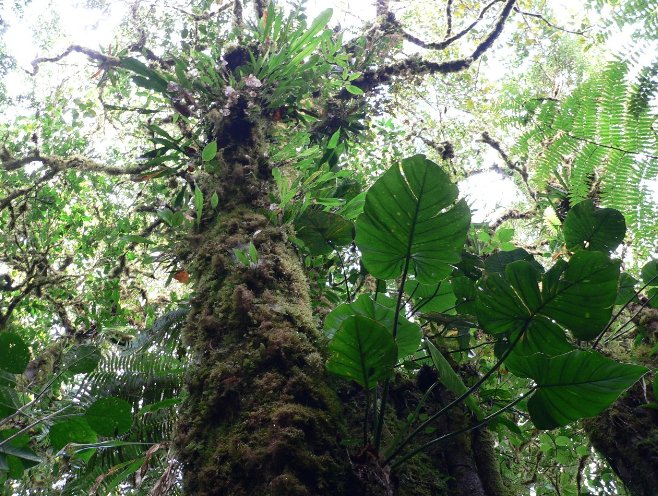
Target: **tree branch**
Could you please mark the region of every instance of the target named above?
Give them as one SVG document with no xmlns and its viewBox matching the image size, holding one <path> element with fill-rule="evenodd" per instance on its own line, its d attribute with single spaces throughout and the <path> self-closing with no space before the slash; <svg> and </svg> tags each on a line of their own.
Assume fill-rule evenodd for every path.
<svg viewBox="0 0 658 496">
<path fill-rule="evenodd" d="M 526 219 L 532 218 L 535 213 L 534 209 L 525 212 L 521 212 L 513 208 L 501 216 L 492 223 L 489 224 L 489 230 L 494 231 L 501 225 L 505 222 L 509 220 L 513 220 Z"/>
<path fill-rule="evenodd" d="M 73 52 L 81 53 L 85 55 L 89 58 L 98 62 L 104 67 L 111 67 L 118 66 L 120 62 L 119 58 L 114 56 L 106 55 L 94 50 L 78 45 L 71 45 L 63 52 L 60 55 L 52 57 L 40 57 L 34 60 L 31 64 L 33 69 L 31 73 L 26 71 L 32 75 L 37 75 L 40 63 L 51 62 L 58 62 Z"/>
<path fill-rule="evenodd" d="M 444 38 L 445 39 L 449 38 L 451 36 L 452 32 L 452 6 L 453 0 L 449 0 L 447 1 L 446 10 L 446 32 Z"/>
<path fill-rule="evenodd" d="M 400 62 L 367 71 L 357 80 L 352 83 L 365 91 L 369 91 L 380 85 L 388 83 L 393 78 L 397 76 L 432 74 L 445 74 L 458 72 L 468 68 L 490 48 L 502 32 L 505 24 L 510 15 L 517 0 L 507 0 L 492 31 L 478 45 L 469 57 L 437 63 L 425 60 L 419 57 L 412 57 Z"/>
<path fill-rule="evenodd" d="M 447 11 L 447 16 L 448 26 L 446 36 L 441 42 L 426 42 L 407 32 L 400 29 L 404 39 L 424 49 L 443 50 L 464 36 L 474 28 L 484 17 L 487 11 L 491 9 L 494 5 L 503 1 L 504 0 L 493 0 L 483 8 L 478 17 L 465 28 L 457 33 L 453 36 L 450 36 L 452 28 L 451 2 L 448 2 Z"/>
<path fill-rule="evenodd" d="M 147 171 L 150 167 L 149 165 L 139 165 L 128 167 L 117 167 L 101 164 L 80 156 L 74 156 L 67 158 L 63 158 L 55 156 L 43 156 L 36 152 L 24 157 L 17 159 L 7 157 L 4 159 L 0 158 L 0 167 L 6 171 L 11 171 L 34 162 L 38 162 L 57 172 L 70 169 L 76 169 L 85 172 L 99 172 L 110 176 L 131 175 L 135 176 L 140 175 Z"/>
<path fill-rule="evenodd" d="M 498 152 L 504 163 L 511 171 L 516 172 L 520 175 L 530 195 L 534 199 L 536 199 L 537 194 L 530 186 L 528 181 L 529 177 L 527 170 L 523 167 L 513 162 L 502 148 L 499 142 L 492 138 L 485 130 L 481 135 L 482 141 Z"/>
<path fill-rule="evenodd" d="M 521 10 L 515 6 L 514 11 L 524 16 L 532 17 L 538 19 L 554 29 L 571 34 L 580 35 L 584 35 L 587 30 L 579 30 L 575 31 L 560 27 L 547 20 L 545 17 L 540 14 L 527 12 Z"/>
</svg>

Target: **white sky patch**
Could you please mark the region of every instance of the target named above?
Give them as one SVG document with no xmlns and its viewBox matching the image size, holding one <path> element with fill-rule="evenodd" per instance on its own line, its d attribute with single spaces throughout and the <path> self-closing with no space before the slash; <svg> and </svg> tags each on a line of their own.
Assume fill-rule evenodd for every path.
<svg viewBox="0 0 658 496">
<path fill-rule="evenodd" d="M 11 72 L 5 80 L 9 96 L 16 96 L 22 93 L 29 78 L 25 71 L 32 71 L 31 63 L 36 57 L 57 55 L 73 43 L 95 49 L 103 48 L 108 49 L 116 35 L 118 26 L 127 13 L 127 5 L 120 2 L 112 2 L 106 13 L 99 9 L 85 7 L 80 1 L 62 1 L 34 0 L 25 7 L 24 14 L 19 18 L 11 9 L 10 2 L 0 2 L 0 17 L 9 25 L 4 37 L 8 55 L 14 57 L 20 70 Z M 47 32 L 49 36 L 54 36 L 52 48 L 44 49 L 38 37 Z M 43 25 L 43 12 L 48 12 L 48 18 L 54 21 L 57 31 Z M 85 59 L 83 55 L 73 54 L 66 60 L 70 65 Z"/>
<path fill-rule="evenodd" d="M 511 179 L 502 177 L 500 174 L 493 171 L 486 171 L 481 173 L 475 174 L 459 182 L 459 190 L 462 195 L 467 201 L 471 208 L 472 214 L 472 222 L 479 223 L 490 221 L 501 215 L 519 202 L 521 198 L 517 187 Z"/>
</svg>

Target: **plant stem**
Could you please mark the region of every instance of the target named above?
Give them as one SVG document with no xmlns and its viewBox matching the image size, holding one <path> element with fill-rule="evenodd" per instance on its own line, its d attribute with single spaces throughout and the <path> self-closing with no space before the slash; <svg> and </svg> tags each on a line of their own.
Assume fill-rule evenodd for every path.
<svg viewBox="0 0 658 496">
<path fill-rule="evenodd" d="M 366 401 L 365 414 L 363 424 L 363 444 L 365 447 L 368 443 L 368 428 L 370 408 L 370 390 L 366 388 Z"/>
<path fill-rule="evenodd" d="M 618 319 L 622 312 L 632 303 L 633 299 L 637 297 L 641 291 L 642 291 L 658 278 L 658 274 L 656 274 L 631 297 L 621 308 L 610 320 L 606 326 L 599 334 L 593 344 L 592 349 L 596 348 L 603 336 L 610 328 L 614 322 Z"/>
<path fill-rule="evenodd" d="M 381 444 L 381 438 L 383 427 L 386 406 L 390 381 L 390 376 L 385 379 L 380 406 L 377 426 L 375 434 L 375 449 L 378 454 Z M 392 333 L 393 338 L 396 339 L 401 308 L 401 304 L 404 292 L 404 287 L 408 273 L 410 261 L 410 257 L 407 257 L 398 290 L 398 294 L 396 308 L 394 318 Z M 411 236 L 410 236 L 408 252 L 409 252 L 411 244 Z"/>
<path fill-rule="evenodd" d="M 431 422 L 461 402 L 467 397 L 474 392 L 492 375 L 496 372 L 521 338 L 530 323 L 530 319 L 508 348 L 504 351 L 499 359 L 490 370 L 483 375 L 477 382 L 461 395 L 447 405 L 431 416 L 421 424 L 410 434 L 404 440 L 384 461 L 384 465 L 388 464 L 394 457 L 398 455 L 407 444 L 422 430 Z"/>
<path fill-rule="evenodd" d="M 479 428 L 489 423 L 493 419 L 513 407 L 530 394 L 536 389 L 536 386 L 530 389 L 530 390 L 502 408 L 491 414 L 478 423 L 473 426 L 449 433 L 434 439 L 426 443 L 405 455 L 392 465 L 390 469 L 394 469 L 420 452 L 440 442 L 456 436 Z M 389 463 L 393 456 L 392 454 L 385 462 L 385 464 Z"/>
<path fill-rule="evenodd" d="M 621 326 L 614 335 L 608 338 L 604 342 L 605 345 L 610 341 L 619 337 L 627 332 L 622 332 L 622 330 L 632 323 L 635 318 L 639 315 L 646 306 L 650 304 L 651 300 L 655 297 L 658 296 L 658 292 L 656 292 L 644 302 L 636 312 L 635 314 L 630 317 L 628 321 Z M 632 327 L 629 331 L 633 329 Z"/>
</svg>

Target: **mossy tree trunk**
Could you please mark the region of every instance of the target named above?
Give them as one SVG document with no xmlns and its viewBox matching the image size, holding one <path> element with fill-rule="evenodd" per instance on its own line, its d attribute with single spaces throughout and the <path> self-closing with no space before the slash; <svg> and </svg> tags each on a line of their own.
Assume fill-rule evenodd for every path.
<svg viewBox="0 0 658 496">
<path fill-rule="evenodd" d="M 585 429 L 593 446 L 605 458 L 633 496 L 658 496 L 658 410 L 646 407 L 648 403 L 656 404 L 658 400 L 655 396 L 651 386 L 656 377 L 648 376 L 637 383 L 611 406 L 598 416 L 584 422 Z M 644 332 L 645 342 L 636 352 L 633 359 L 639 361 L 655 371 L 658 366 L 658 360 L 652 351 L 658 341 L 658 310 L 647 305 L 649 301 L 641 299 L 642 305 L 633 303 L 629 307 L 635 325 Z"/>
<path fill-rule="evenodd" d="M 198 230 L 190 235 L 189 268 L 196 283 L 192 306 L 184 336 L 194 355 L 187 382 L 189 396 L 181 410 L 176 444 L 183 464 L 185 493 L 196 495 L 360 495 L 499 494 L 486 490 L 471 449 L 458 454 L 453 451 L 471 443 L 466 435 L 445 454 L 439 449 L 408 464 L 397 474 L 390 474 L 388 469 L 379 467 L 379 460 L 360 459 L 356 450 L 350 454 L 344 444 L 350 433 L 360 428 L 362 418 L 344 414 L 344 407 L 325 373 L 325 346 L 312 311 L 309 287 L 299 259 L 289 243 L 287 227 L 274 224 L 268 214 L 272 172 L 267 157 L 267 142 L 271 125 L 265 117 L 249 115 L 239 100 L 229 117 L 215 124 L 209 139 L 218 141 L 218 172 L 198 182 L 207 200 L 216 192 L 221 200 L 217 210 L 207 208 Z M 247 253 L 251 243 L 257 252 L 248 265 L 235 258 L 236 249 Z M 409 411 L 393 409 L 393 423 Z M 409 382 L 402 391 L 413 394 L 415 386 Z"/>
<path fill-rule="evenodd" d="M 232 115 L 216 126 L 210 139 L 218 142 L 219 173 L 207 176 L 201 187 L 206 199 L 216 192 L 220 198 L 219 213 L 209 210 L 198 231 L 191 236 L 190 271 L 197 281 L 192 311 L 184 335 L 195 356 L 188 380 L 189 398 L 182 410 L 177 443 L 185 470 L 185 486 L 188 494 L 202 495 L 291 494 L 322 494 L 341 489 L 335 484 L 344 484 L 344 494 L 349 494 L 349 463 L 344 449 L 339 445 L 340 409 L 335 396 L 325 382 L 319 334 L 312 314 L 307 282 L 296 257 L 288 244 L 285 229 L 270 223 L 265 213 L 269 200 L 271 170 L 266 159 L 267 122 L 247 115 L 238 101 Z M 247 251 L 251 243 L 258 250 L 257 260 L 247 266 L 235 257 L 235 250 Z"/>
</svg>

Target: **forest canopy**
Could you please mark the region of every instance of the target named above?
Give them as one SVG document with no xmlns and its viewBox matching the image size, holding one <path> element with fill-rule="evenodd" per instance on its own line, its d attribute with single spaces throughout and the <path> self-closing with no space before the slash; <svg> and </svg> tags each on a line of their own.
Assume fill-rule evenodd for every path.
<svg viewBox="0 0 658 496">
<path fill-rule="evenodd" d="M 463 495 L 658 495 L 658 103 L 658 3 L 654 0 L 480 0 L 325 2 L 298 0 L 10 0 L 0 7 L 0 475 L 2 495 Z"/>
</svg>

